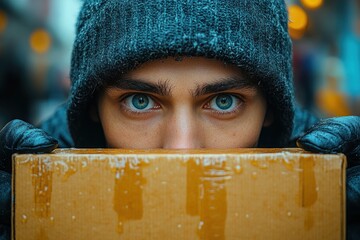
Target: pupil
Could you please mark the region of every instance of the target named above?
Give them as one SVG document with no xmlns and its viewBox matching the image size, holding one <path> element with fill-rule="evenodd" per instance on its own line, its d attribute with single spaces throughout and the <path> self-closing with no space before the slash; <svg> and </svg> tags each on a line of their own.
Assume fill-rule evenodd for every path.
<svg viewBox="0 0 360 240">
<path fill-rule="evenodd" d="M 231 97 L 232 96 L 228 96 L 224 95 L 226 96 L 222 95 L 224 96 L 220 96 L 216 99 L 216 103 L 219 108 L 223 110 L 230 108 L 232 105 L 233 101 Z"/>
<path fill-rule="evenodd" d="M 149 102 L 149 100 L 147 96 L 139 94 L 138 94 L 134 96 L 132 100 L 132 104 L 136 107 L 134 108 L 140 109 L 144 109 L 148 106 Z"/>
</svg>

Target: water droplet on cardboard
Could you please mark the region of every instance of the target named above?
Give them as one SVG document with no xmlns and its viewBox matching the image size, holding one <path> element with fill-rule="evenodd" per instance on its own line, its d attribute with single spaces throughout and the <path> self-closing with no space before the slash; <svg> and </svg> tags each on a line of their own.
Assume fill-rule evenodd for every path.
<svg viewBox="0 0 360 240">
<path fill-rule="evenodd" d="M 24 213 L 21 217 L 21 222 L 25 224 L 26 223 L 28 219 L 26 215 Z"/>
<path fill-rule="evenodd" d="M 120 234 L 124 233 L 123 232 L 123 223 L 120 221 L 119 220 L 117 227 L 117 232 Z"/>
<path fill-rule="evenodd" d="M 198 229 L 201 230 L 204 224 L 203 220 L 202 222 L 201 220 L 198 225 Z"/>
<path fill-rule="evenodd" d="M 235 168 L 235 173 L 238 174 L 242 173 L 243 172 L 243 168 L 239 165 L 236 165 Z"/>
</svg>

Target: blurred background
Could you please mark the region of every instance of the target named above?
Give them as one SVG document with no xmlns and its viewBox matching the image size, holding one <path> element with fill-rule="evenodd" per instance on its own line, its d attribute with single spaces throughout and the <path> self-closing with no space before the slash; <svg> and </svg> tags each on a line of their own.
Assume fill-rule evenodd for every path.
<svg viewBox="0 0 360 240">
<path fill-rule="evenodd" d="M 76 18 L 81 4 L 81 0 L 0 0 L 0 128 L 11 119 L 18 118 L 36 125 L 41 121 L 49 117 L 59 105 L 66 101 L 70 87 L 69 72 L 72 43 L 74 39 Z M 294 81 L 297 100 L 304 107 L 323 117 L 350 115 L 360 115 L 360 0 L 286 0 L 289 13 L 289 30 L 293 41 L 294 59 Z"/>
<path fill-rule="evenodd" d="M 72 44 L 75 37 L 75 24 L 78 12 L 81 5 L 81 0 L 0 0 L 0 128 L 11 119 L 18 118 L 36 124 L 50 116 L 58 106 L 66 100 L 70 87 L 69 73 Z"/>
<path fill-rule="evenodd" d="M 360 0 L 287 0 L 289 16 L 289 31 L 293 41 L 294 82 L 296 95 L 298 102 L 304 107 L 316 113 L 321 117 L 326 117 L 350 115 L 360 115 Z"/>
</svg>

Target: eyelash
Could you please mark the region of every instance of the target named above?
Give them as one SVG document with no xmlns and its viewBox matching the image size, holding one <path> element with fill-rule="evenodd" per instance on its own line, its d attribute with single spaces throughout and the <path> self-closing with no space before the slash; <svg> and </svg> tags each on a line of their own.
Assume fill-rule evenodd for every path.
<svg viewBox="0 0 360 240">
<path fill-rule="evenodd" d="M 202 106 L 202 108 L 210 111 L 213 113 L 220 115 L 225 115 L 232 114 L 240 110 L 240 106 L 244 105 L 244 101 L 242 97 L 241 97 L 236 94 L 226 93 L 217 93 L 207 98 L 207 102 Z M 130 93 L 123 96 L 120 100 L 121 104 L 125 111 L 130 113 L 133 114 L 143 114 L 152 112 L 154 110 L 160 109 L 161 105 L 157 103 L 157 102 L 151 95 L 143 93 Z M 231 111 L 221 110 L 217 110 L 210 107 L 211 103 L 216 100 L 216 98 L 220 97 L 221 96 L 231 97 L 231 99 L 236 101 L 237 102 L 231 104 L 235 106 L 233 106 Z M 129 107 L 129 105 L 134 103 L 129 103 L 129 101 L 133 100 L 133 98 L 138 95 L 142 95 L 147 97 L 150 102 L 151 103 L 155 105 L 156 106 L 151 108 L 147 108 L 144 110 L 135 110 L 133 107 Z"/>
</svg>

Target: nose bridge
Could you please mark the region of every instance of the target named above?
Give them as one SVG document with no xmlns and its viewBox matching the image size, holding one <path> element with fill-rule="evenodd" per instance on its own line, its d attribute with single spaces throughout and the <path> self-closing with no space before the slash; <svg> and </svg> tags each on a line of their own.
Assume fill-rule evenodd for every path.
<svg viewBox="0 0 360 240">
<path fill-rule="evenodd" d="M 182 149 L 199 148 L 201 147 L 200 140 L 199 130 L 197 124 L 196 114 L 191 109 L 184 107 L 180 107 L 172 111 L 171 115 L 168 119 L 165 137 L 164 140 L 163 147 L 169 149 Z"/>
</svg>

